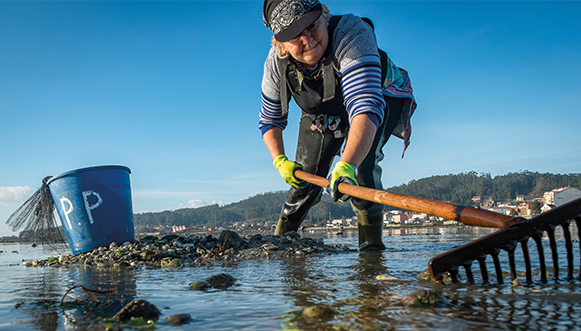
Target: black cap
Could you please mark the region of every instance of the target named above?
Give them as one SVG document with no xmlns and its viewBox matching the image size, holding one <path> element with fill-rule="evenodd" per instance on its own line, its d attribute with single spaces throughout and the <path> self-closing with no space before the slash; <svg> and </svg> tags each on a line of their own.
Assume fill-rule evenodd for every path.
<svg viewBox="0 0 581 331">
<path fill-rule="evenodd" d="M 304 30 L 315 22 L 322 15 L 322 7 L 318 0 L 265 0 L 263 6 L 263 19 L 264 23 L 274 34 L 277 41 L 284 42 L 291 40 L 300 35 Z"/>
</svg>

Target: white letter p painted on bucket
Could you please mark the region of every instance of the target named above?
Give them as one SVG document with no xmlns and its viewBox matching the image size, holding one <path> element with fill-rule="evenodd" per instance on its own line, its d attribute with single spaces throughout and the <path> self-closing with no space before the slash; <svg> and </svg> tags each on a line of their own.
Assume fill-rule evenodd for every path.
<svg viewBox="0 0 581 331">
<path fill-rule="evenodd" d="M 69 214 L 73 211 L 74 208 L 73 205 L 69 199 L 65 197 L 61 197 L 60 200 L 64 215 L 68 224 L 70 230 L 71 229 L 72 231 L 72 226 L 69 218 Z M 67 203 L 69 207 L 68 206 L 68 210 L 65 206 L 65 203 Z"/>
<path fill-rule="evenodd" d="M 101 205 L 103 201 L 99 193 L 95 191 L 91 190 L 87 190 L 82 192 L 84 202 L 85 206 L 90 222 L 90 224 L 93 224 L 94 222 L 92 215 L 92 210 L 95 209 Z M 89 204 L 88 198 L 90 195 L 94 195 L 97 197 L 98 201 L 92 205 Z"/>
</svg>

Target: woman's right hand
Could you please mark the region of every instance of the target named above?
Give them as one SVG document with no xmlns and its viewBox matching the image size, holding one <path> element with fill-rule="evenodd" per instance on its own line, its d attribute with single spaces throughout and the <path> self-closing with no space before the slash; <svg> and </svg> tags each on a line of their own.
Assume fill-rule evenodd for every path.
<svg viewBox="0 0 581 331">
<path fill-rule="evenodd" d="M 294 170 L 302 170 L 303 168 L 301 165 L 289 160 L 283 153 L 274 159 L 273 166 L 278 170 L 285 182 L 295 189 L 300 188 L 307 187 L 308 183 L 299 179 L 294 176 Z"/>
</svg>

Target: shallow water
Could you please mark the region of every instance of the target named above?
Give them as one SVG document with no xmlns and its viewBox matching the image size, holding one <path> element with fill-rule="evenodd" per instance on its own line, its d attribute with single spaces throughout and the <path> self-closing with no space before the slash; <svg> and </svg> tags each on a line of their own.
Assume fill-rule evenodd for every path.
<svg viewBox="0 0 581 331">
<path fill-rule="evenodd" d="M 506 275 L 504 285 L 477 285 L 463 284 L 443 286 L 418 280 L 417 275 L 426 269 L 431 258 L 455 247 L 490 233 L 490 229 L 454 227 L 410 230 L 386 230 L 383 237 L 388 250 L 376 253 L 355 252 L 337 255 L 300 257 L 283 260 L 255 260 L 193 268 L 127 270 L 87 268 L 22 267 L 22 260 L 44 259 L 51 254 L 24 244 L 0 245 L 0 277 L 0 330 L 68 330 L 83 329 L 99 316 L 110 317 L 123 305 L 119 299 L 108 305 L 62 307 L 58 304 L 67 290 L 74 284 L 101 290 L 117 289 L 119 298 L 125 303 L 133 299 L 145 299 L 161 309 L 163 314 L 155 325 L 156 330 L 185 330 L 196 329 L 219 330 L 414 330 L 421 329 L 444 330 L 571 330 L 581 328 L 581 281 L 554 281 L 529 287 L 513 286 Z M 401 303 L 402 298 L 418 289 L 437 290 L 447 298 L 449 304 L 439 307 L 412 308 Z M 225 272 L 237 278 L 237 285 L 226 290 L 190 291 L 187 284 L 218 272 Z M 355 249 L 357 240 L 355 232 L 338 236 L 330 232 L 305 235 L 324 239 L 326 243 L 350 244 Z M 300 314 L 302 308 L 319 304 L 329 305 L 336 313 L 321 319 L 309 319 Z M 165 323 L 164 318 L 175 313 L 188 313 L 193 317 L 188 323 L 178 326 Z M 66 296 L 66 301 L 84 300 L 81 290 L 76 289 Z M 579 267 L 579 244 L 574 244 L 576 275 Z M 517 249 L 517 270 L 524 271 L 522 259 Z M 563 245 L 559 245 L 561 265 L 566 265 Z M 534 269 L 538 267 L 538 258 L 531 254 Z M 390 276 L 392 280 L 377 280 L 378 275 Z M 508 257 L 501 255 L 501 261 L 507 263 Z M 97 326 L 104 328 L 102 321 Z"/>
</svg>

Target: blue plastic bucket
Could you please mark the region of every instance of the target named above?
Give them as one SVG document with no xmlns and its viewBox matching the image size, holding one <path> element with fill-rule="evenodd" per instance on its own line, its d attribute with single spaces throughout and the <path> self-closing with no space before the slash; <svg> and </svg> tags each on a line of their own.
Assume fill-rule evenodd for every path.
<svg viewBox="0 0 581 331">
<path fill-rule="evenodd" d="M 120 244 L 126 241 L 134 241 L 134 229 L 131 192 L 129 176 L 130 169 L 123 166 L 99 166 L 70 171 L 51 178 L 48 183 L 60 219 L 70 247 L 73 254 L 89 251 L 99 247 L 108 246 L 113 242 Z"/>
</svg>

